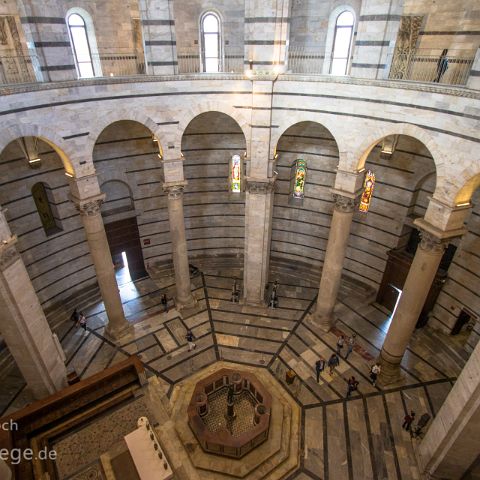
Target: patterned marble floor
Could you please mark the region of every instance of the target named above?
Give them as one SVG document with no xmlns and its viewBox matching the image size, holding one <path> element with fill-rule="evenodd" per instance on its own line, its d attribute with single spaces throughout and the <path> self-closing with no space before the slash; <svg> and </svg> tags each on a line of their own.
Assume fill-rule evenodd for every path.
<svg viewBox="0 0 480 480">
<path fill-rule="evenodd" d="M 166 314 L 159 300 L 164 292 L 171 299 L 174 293 L 173 275 L 161 271 L 151 279 L 124 283 L 120 288 L 126 317 L 134 326 L 133 332 L 115 344 L 103 336 L 105 313 L 101 303 L 86 310 L 88 321 L 87 336 L 67 320 L 56 330 L 67 356 L 67 366 L 85 378 L 135 353 L 139 355 L 149 374 L 157 376 L 166 392 L 170 394 L 174 385 L 194 372 L 220 359 L 268 368 L 302 408 L 302 451 L 301 468 L 288 479 L 381 480 L 420 479 L 414 456 L 415 441 L 401 427 L 405 412 L 414 409 L 418 417 L 425 412 L 435 416 L 467 359 L 458 341 L 427 328 L 416 331 L 402 363 L 403 381 L 382 390 L 369 384 L 368 374 L 372 361 L 379 353 L 389 322 L 389 313 L 376 303 L 366 304 L 361 294 L 349 288 L 342 288 L 336 308 L 337 324 L 329 333 L 323 333 L 307 315 L 314 304 L 319 282 L 272 267 L 272 279 L 280 281 L 278 309 L 245 306 L 229 302 L 234 279 L 241 286 L 242 272 L 240 267 L 210 261 L 199 266 L 202 273 L 191 280 L 198 303 L 196 310 L 183 317 L 172 305 Z M 17 369 L 13 369 L 1 379 L 0 415 L 18 409 L 33 400 Z M 317 384 L 314 365 L 320 355 L 327 360 L 334 351 L 338 336 L 357 334 L 357 345 L 347 360 L 341 359 L 340 364 L 331 377 L 326 369 Z M 360 381 L 358 391 L 346 398 L 347 379 L 353 375 Z M 189 351 L 185 335 L 190 328 L 196 337 L 197 349 Z M 292 385 L 285 383 L 286 369 L 294 369 L 296 377 Z"/>
</svg>

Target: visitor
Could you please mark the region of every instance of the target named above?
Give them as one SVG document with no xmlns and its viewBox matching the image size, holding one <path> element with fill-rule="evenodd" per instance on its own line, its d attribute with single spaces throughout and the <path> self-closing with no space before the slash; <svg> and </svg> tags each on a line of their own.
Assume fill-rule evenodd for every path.
<svg viewBox="0 0 480 480">
<path fill-rule="evenodd" d="M 319 382 L 320 376 L 323 371 L 325 367 L 325 361 L 322 356 L 320 359 L 316 361 L 315 365 L 316 373 L 316 380 L 318 384 Z"/>
<path fill-rule="evenodd" d="M 347 342 L 347 351 L 345 356 L 345 360 L 347 359 L 350 354 L 352 352 L 356 342 L 356 335 L 354 332 L 351 337 L 350 336 Z"/>
<path fill-rule="evenodd" d="M 359 383 L 355 378 L 353 375 L 348 381 L 347 384 L 347 398 L 349 398 L 352 392 L 357 390 L 358 388 Z"/>
<path fill-rule="evenodd" d="M 447 57 L 448 49 L 444 49 L 437 63 L 436 77 L 433 81 L 436 83 L 439 83 L 448 68 L 448 59 Z"/>
<path fill-rule="evenodd" d="M 411 429 L 411 425 L 413 422 L 415 418 L 416 413 L 412 410 L 409 415 L 408 413 L 407 413 L 404 418 L 404 421 L 401 427 L 407 431 L 410 431 Z"/>
<path fill-rule="evenodd" d="M 239 293 L 237 289 L 237 283 L 235 279 L 233 286 L 232 287 L 231 302 L 238 303 L 239 301 Z"/>
<path fill-rule="evenodd" d="M 79 319 L 79 314 L 77 310 L 77 308 L 75 308 L 71 315 L 70 320 L 73 321 L 77 326 Z"/>
<path fill-rule="evenodd" d="M 163 306 L 165 314 L 166 313 L 168 313 L 168 302 L 166 294 L 164 293 L 161 298 L 161 303 Z"/>
<path fill-rule="evenodd" d="M 328 361 L 329 371 L 329 372 L 332 377 L 335 369 L 339 364 L 339 360 L 338 356 L 334 353 L 335 354 L 332 354 Z"/>
<path fill-rule="evenodd" d="M 431 417 L 428 413 L 424 413 L 420 418 L 417 424 L 414 429 L 411 429 L 411 436 L 413 437 L 417 437 L 421 435 L 424 427 L 427 425 Z"/>
<path fill-rule="evenodd" d="M 79 326 L 84 329 L 84 336 L 88 335 L 87 328 L 87 321 L 85 316 L 82 312 L 78 312 L 78 319 L 77 326 Z"/>
<path fill-rule="evenodd" d="M 343 335 L 341 335 L 338 339 L 336 347 L 336 353 L 339 357 L 344 346 L 345 339 Z"/>
<path fill-rule="evenodd" d="M 185 338 L 186 338 L 189 347 L 188 351 L 192 351 L 191 350 L 196 348 L 196 344 L 194 342 L 195 336 L 194 336 L 192 331 L 190 330 L 188 330 Z"/>
<path fill-rule="evenodd" d="M 376 386 L 376 383 L 378 375 L 381 373 L 381 368 L 379 364 L 377 363 L 373 365 L 370 370 L 370 378 L 374 387 Z"/>
</svg>

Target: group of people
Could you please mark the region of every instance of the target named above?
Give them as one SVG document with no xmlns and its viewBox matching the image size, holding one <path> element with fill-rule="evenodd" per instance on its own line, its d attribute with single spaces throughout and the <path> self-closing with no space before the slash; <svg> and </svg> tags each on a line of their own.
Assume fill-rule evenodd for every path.
<svg viewBox="0 0 480 480">
<path fill-rule="evenodd" d="M 428 423 L 431 417 L 430 414 L 426 413 L 422 414 L 415 426 L 412 426 L 416 416 L 415 412 L 412 410 L 405 415 L 403 425 L 402 423 L 402 428 L 408 432 L 409 432 L 412 437 L 419 437 L 423 433 L 423 429 Z"/>
</svg>

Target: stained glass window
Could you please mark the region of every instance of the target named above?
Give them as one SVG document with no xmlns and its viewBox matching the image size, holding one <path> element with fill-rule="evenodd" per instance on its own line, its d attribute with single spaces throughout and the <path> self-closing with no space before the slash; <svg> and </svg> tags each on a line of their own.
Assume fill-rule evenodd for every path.
<svg viewBox="0 0 480 480">
<path fill-rule="evenodd" d="M 241 157 L 238 155 L 233 155 L 231 162 L 231 191 L 235 193 L 241 193 Z"/>
<path fill-rule="evenodd" d="M 375 183 L 375 176 L 373 172 L 369 170 L 365 173 L 364 188 L 360 200 L 359 211 L 364 212 L 368 212 Z"/>
<path fill-rule="evenodd" d="M 307 168 L 306 162 L 302 159 L 297 159 L 294 163 L 293 167 L 294 167 L 293 193 L 293 198 L 304 199 L 304 190 L 305 182 L 306 178 Z"/>
</svg>

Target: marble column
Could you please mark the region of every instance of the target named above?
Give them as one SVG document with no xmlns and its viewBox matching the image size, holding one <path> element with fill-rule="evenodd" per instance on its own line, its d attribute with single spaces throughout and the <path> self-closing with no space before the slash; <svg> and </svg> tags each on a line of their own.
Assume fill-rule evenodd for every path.
<svg viewBox="0 0 480 480">
<path fill-rule="evenodd" d="M 189 264 L 185 228 L 183 206 L 183 192 L 187 182 L 183 181 L 181 182 L 165 183 L 163 187 L 168 196 L 168 207 L 173 259 L 176 288 L 176 305 L 179 309 L 195 307 L 196 300 L 192 294 L 191 289 Z"/>
<path fill-rule="evenodd" d="M 265 301 L 265 287 L 268 283 L 272 220 L 274 193 L 274 178 L 256 179 L 250 177 L 246 179 L 247 186 L 245 212 L 245 245 L 244 268 L 244 302 L 251 305 L 263 305 Z"/>
<path fill-rule="evenodd" d="M 404 285 L 403 291 L 382 348 L 380 355 L 381 372 L 379 382 L 385 385 L 400 380 L 400 364 L 415 327 L 437 271 L 445 249 L 446 241 L 425 230 L 421 229 L 421 240 L 412 263 Z"/>
<path fill-rule="evenodd" d="M 335 202 L 323 267 L 316 307 L 313 316 L 315 320 L 324 330 L 328 331 L 334 324 L 334 317 L 333 313 L 337 298 L 350 231 L 355 205 L 355 197 L 334 193 L 333 195 Z"/>
<path fill-rule="evenodd" d="M 72 196 L 72 200 L 76 208 L 80 213 L 90 251 L 94 265 L 95 271 L 106 313 L 109 321 L 104 332 L 115 340 L 126 334 L 131 327 L 125 318 L 119 290 L 116 280 L 112 258 L 106 235 L 103 221 L 100 210 L 101 205 L 105 198 L 105 194 L 99 194 L 82 200 Z"/>
<path fill-rule="evenodd" d="M 478 343 L 436 416 L 433 420 L 424 437 L 417 449 L 420 469 L 427 479 L 441 479 L 479 478 L 476 476 L 469 476 L 467 472 L 477 463 L 477 473 L 480 447 L 480 343 Z"/>
<path fill-rule="evenodd" d="M 10 231 L 5 216 L 5 209 L 0 211 L 0 330 L 11 353 L 26 382 L 36 398 L 43 398 L 67 386 L 66 377 L 66 370 L 61 353 L 57 348 L 51 331 L 24 264 L 15 247 L 17 239 Z"/>
</svg>

